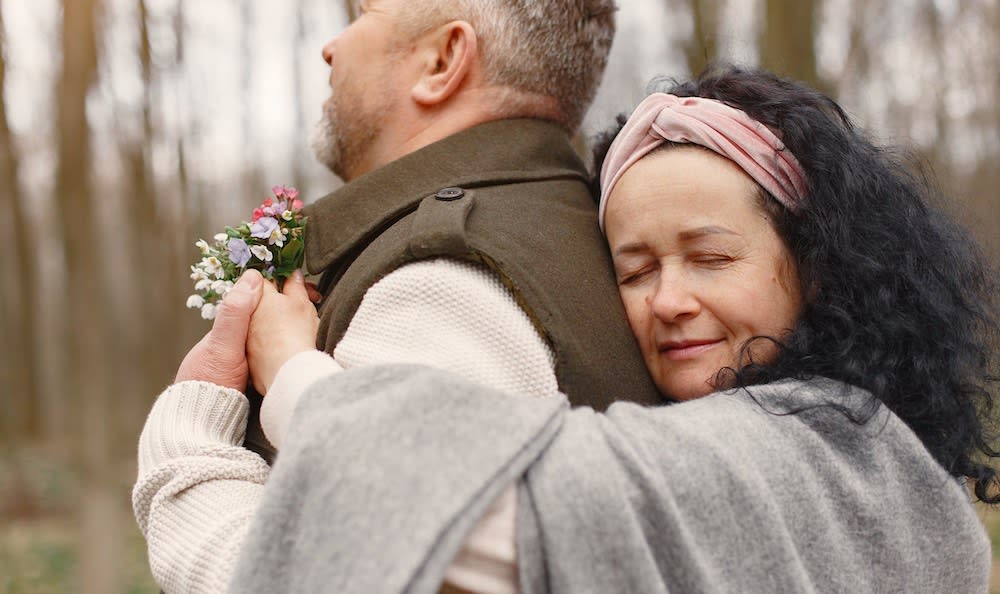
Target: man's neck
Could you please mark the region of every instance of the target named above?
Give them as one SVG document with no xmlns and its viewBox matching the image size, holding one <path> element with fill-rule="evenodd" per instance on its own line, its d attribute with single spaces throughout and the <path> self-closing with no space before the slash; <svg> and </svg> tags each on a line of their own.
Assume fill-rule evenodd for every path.
<svg viewBox="0 0 1000 594">
<path fill-rule="evenodd" d="M 495 118 L 484 117 L 484 115 L 462 110 L 449 110 L 430 117 L 423 117 L 416 121 L 411 121 L 408 126 L 400 126 L 386 125 L 382 135 L 376 140 L 369 154 L 370 158 L 360 169 L 356 177 L 382 167 L 404 156 L 457 133 Z"/>
<path fill-rule="evenodd" d="M 474 91 L 464 91 L 461 97 L 457 97 L 446 105 L 428 109 L 412 105 L 403 113 L 384 126 L 383 133 L 375 142 L 370 153 L 371 158 L 358 175 L 380 168 L 401 157 L 475 126 L 493 121 L 518 117 L 536 117 L 542 119 L 552 119 L 544 109 L 535 114 L 532 110 L 518 110 L 526 113 L 513 113 L 498 106 L 502 105 L 501 97 L 506 97 L 500 89 L 478 89 Z"/>
</svg>

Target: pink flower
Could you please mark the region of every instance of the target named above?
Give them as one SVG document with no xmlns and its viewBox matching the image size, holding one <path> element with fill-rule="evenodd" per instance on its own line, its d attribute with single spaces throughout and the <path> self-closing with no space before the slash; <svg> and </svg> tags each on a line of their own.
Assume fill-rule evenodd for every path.
<svg viewBox="0 0 1000 594">
<path fill-rule="evenodd" d="M 263 207 L 267 207 L 272 206 L 273 202 L 272 198 L 268 197 L 262 204 Z"/>
<path fill-rule="evenodd" d="M 293 199 L 297 198 L 299 194 L 298 190 L 295 188 L 282 185 L 277 185 L 272 187 L 272 191 L 276 197 L 280 198 L 285 197 L 283 198 Z"/>
<path fill-rule="evenodd" d="M 263 212 L 262 208 L 257 208 L 253 210 L 253 211 L 252 219 L 254 223 L 264 216 L 264 212 Z"/>
<path fill-rule="evenodd" d="M 302 201 L 298 199 L 293 198 L 291 208 L 291 210 L 296 211 L 300 210 L 304 205 Z"/>
</svg>

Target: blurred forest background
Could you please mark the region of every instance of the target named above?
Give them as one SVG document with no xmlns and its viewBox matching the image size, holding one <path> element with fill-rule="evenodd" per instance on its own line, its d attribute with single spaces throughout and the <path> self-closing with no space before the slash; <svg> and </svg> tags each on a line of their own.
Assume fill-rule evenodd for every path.
<svg viewBox="0 0 1000 594">
<path fill-rule="evenodd" d="M 85 594 L 157 591 L 146 568 L 144 545 L 132 518 L 129 497 L 137 436 L 154 397 L 170 381 L 183 354 L 209 326 L 183 304 L 191 289 L 187 266 L 199 256 L 193 242 L 249 215 L 274 183 L 296 185 L 310 201 L 340 184 L 313 160 L 306 141 L 326 93 L 327 69 L 319 48 L 349 22 L 351 7 L 341 0 L 0 0 L 0 213 L 1 260 L 0 301 L 0 593 L 76 592 Z M 834 95 L 875 138 L 907 147 L 936 173 L 939 185 L 955 202 L 952 207 L 997 262 L 1000 248 L 1000 2 L 988 0 L 620 0 L 619 31 L 607 77 L 583 131 L 591 135 L 640 98 L 647 79 L 658 73 L 684 78 L 715 57 L 761 65 L 811 83 Z"/>
</svg>

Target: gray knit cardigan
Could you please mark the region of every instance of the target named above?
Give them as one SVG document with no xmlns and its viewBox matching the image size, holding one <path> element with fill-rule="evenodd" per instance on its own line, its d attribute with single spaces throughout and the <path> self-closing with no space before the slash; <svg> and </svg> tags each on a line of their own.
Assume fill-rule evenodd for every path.
<svg viewBox="0 0 1000 594">
<path fill-rule="evenodd" d="M 792 592 L 987 592 L 991 547 L 963 486 L 941 468 L 901 420 L 861 391 L 828 380 L 780 382 L 653 409 L 621 402 L 602 415 L 586 408 L 570 409 L 564 397 L 537 400 L 510 396 L 435 370 L 410 365 L 353 369 L 318 382 L 303 396 L 241 555 L 231 592 L 435 593 L 470 527 L 506 485 L 518 481 L 517 547 L 522 591 L 528 593 Z"/>
</svg>

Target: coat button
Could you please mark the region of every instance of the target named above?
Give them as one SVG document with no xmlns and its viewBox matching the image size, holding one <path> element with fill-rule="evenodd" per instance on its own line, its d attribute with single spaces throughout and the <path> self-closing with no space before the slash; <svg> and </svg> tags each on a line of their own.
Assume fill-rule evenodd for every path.
<svg viewBox="0 0 1000 594">
<path fill-rule="evenodd" d="M 460 199 L 464 196 L 464 189 L 457 187 L 449 187 L 438 191 L 435 195 L 435 199 L 442 201 L 452 201 Z"/>
</svg>

